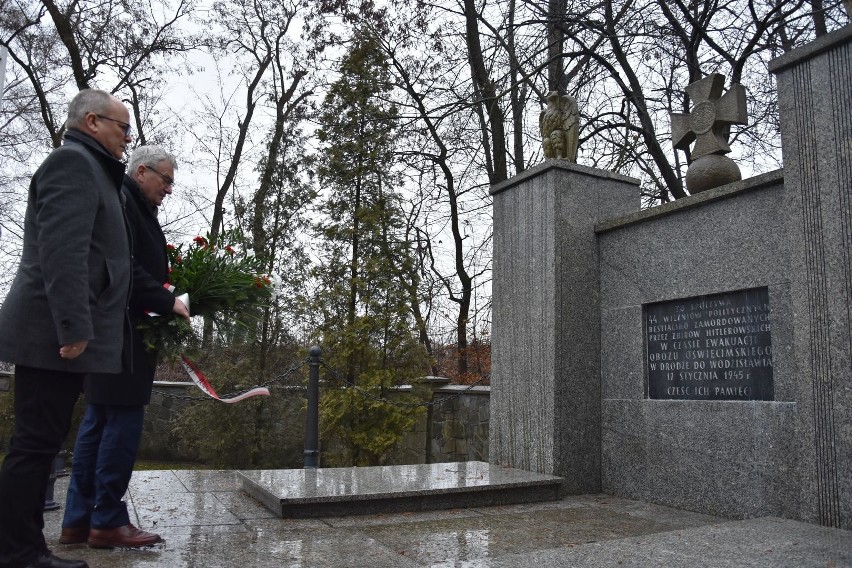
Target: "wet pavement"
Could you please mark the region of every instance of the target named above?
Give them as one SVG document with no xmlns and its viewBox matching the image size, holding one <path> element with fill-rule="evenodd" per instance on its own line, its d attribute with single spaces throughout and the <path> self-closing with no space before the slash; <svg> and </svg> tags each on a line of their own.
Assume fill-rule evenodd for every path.
<svg viewBox="0 0 852 568">
<path fill-rule="evenodd" d="M 174 470 L 135 472 L 128 497 L 132 518 L 139 527 L 161 533 L 166 543 L 142 550 L 95 550 L 83 545 L 52 545 L 53 551 L 61 557 L 85 559 L 92 568 L 181 567 L 291 567 L 355 568 L 414 567 L 546 567 L 555 566 L 598 567 L 680 567 L 852 568 L 852 533 L 779 518 L 766 518 L 736 521 L 604 495 L 574 496 L 543 503 L 444 510 L 440 511 L 305 519 L 281 519 L 243 491 L 236 471 Z M 62 509 L 45 513 L 45 534 L 51 544 L 59 538 Z M 63 502 L 68 478 L 60 478 L 56 485 L 56 502 Z"/>
</svg>

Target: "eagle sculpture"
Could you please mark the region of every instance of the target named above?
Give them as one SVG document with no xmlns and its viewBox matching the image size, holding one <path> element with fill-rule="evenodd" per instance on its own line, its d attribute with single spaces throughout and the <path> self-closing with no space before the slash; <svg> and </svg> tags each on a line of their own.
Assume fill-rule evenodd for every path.
<svg viewBox="0 0 852 568">
<path fill-rule="evenodd" d="M 540 130 L 545 158 L 554 158 L 567 160 L 571 162 L 576 162 L 579 133 L 579 114 L 576 100 L 568 94 L 560 96 L 558 92 L 552 91 L 547 96 L 547 106 L 540 114 Z"/>
</svg>

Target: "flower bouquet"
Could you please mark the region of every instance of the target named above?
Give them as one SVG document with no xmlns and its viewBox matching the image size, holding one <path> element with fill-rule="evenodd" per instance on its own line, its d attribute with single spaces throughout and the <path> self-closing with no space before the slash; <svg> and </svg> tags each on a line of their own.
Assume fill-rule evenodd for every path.
<svg viewBox="0 0 852 568">
<path fill-rule="evenodd" d="M 189 245 L 168 245 L 167 250 L 170 264 L 168 285 L 179 298 L 184 294 L 188 294 L 192 316 L 202 316 L 220 327 L 244 324 L 240 318 L 247 316 L 251 310 L 267 304 L 273 295 L 272 279 L 262 274 L 262 262 L 254 256 L 239 252 L 224 242 L 228 235 L 223 235 L 213 241 L 208 237 L 196 236 Z M 156 350 L 159 359 L 172 359 L 200 344 L 198 327 L 178 317 L 171 316 L 164 317 L 154 316 L 138 325 L 143 332 L 147 349 Z"/>
</svg>

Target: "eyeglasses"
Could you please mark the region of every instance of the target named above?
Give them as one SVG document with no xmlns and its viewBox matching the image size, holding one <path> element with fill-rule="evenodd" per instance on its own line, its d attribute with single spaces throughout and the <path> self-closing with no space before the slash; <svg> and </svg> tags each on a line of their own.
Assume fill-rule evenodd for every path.
<svg viewBox="0 0 852 568">
<path fill-rule="evenodd" d="M 133 131 L 131 125 L 122 121 L 117 120 L 100 114 L 96 114 L 97 117 L 103 119 L 108 120 L 114 122 L 118 124 L 123 128 L 125 136 L 130 136 Z"/>
<path fill-rule="evenodd" d="M 155 173 L 161 177 L 164 183 L 168 186 L 174 186 L 175 180 L 169 176 L 162 173 L 152 167 L 145 165 L 146 169 L 147 169 Z"/>
</svg>

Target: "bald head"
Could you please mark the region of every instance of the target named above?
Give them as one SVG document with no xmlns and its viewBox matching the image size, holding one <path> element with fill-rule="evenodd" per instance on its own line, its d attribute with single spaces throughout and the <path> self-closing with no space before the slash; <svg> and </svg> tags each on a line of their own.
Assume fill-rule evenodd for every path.
<svg viewBox="0 0 852 568">
<path fill-rule="evenodd" d="M 121 159 L 127 146 L 132 140 L 129 113 L 125 105 L 119 100 L 105 91 L 94 89 L 87 89 L 79 92 L 70 102 L 67 123 L 68 127 L 76 129 L 90 136 L 99 142 L 105 149 L 117 159 Z"/>
<path fill-rule="evenodd" d="M 80 129 L 84 129 L 87 114 L 92 113 L 105 115 L 116 102 L 122 104 L 116 98 L 106 91 L 94 89 L 86 89 L 79 92 L 70 102 L 67 123 L 68 126 Z"/>
</svg>

